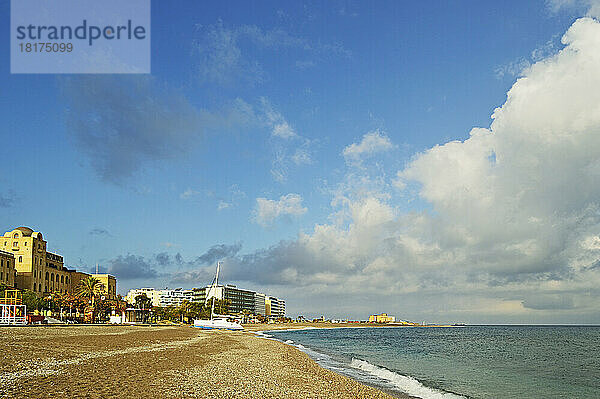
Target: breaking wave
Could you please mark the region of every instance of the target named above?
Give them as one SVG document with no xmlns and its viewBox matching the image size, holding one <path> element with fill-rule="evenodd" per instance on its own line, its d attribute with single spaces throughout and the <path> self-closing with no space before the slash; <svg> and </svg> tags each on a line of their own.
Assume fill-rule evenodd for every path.
<svg viewBox="0 0 600 399">
<path fill-rule="evenodd" d="M 326 354 L 314 350 L 292 340 L 280 340 L 276 338 L 271 338 L 295 347 L 308 355 L 322 367 L 329 369 L 364 383 L 382 388 L 403 392 L 412 396 L 424 399 L 465 399 L 465 397 L 459 395 L 428 387 L 413 377 L 402 375 L 382 367 L 376 366 L 366 361 L 354 358 L 348 363 L 337 360 Z M 266 334 L 258 334 L 264 338 Z"/>
<path fill-rule="evenodd" d="M 410 395 L 425 399 L 464 399 L 464 397 L 456 394 L 441 391 L 424 385 L 416 379 L 412 377 L 399 374 L 385 368 L 374 365 L 366 361 L 353 358 L 349 366 L 370 374 L 383 380 L 388 382 L 399 390 Z"/>
</svg>

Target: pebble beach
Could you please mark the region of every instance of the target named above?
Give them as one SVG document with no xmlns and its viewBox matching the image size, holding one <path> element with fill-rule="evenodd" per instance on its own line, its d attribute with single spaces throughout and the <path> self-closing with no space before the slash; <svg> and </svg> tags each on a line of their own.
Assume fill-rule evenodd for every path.
<svg viewBox="0 0 600 399">
<path fill-rule="evenodd" d="M 57 397 L 102 398 L 144 397 L 149 398 L 378 398 L 409 397 L 396 395 L 391 395 L 320 367 L 304 353 L 283 343 L 258 337 L 252 332 L 209 331 L 177 326 L 89 326 L 3 327 L 0 331 L 0 345 L 2 357 L 0 364 L 0 398 L 32 398 Z"/>
</svg>

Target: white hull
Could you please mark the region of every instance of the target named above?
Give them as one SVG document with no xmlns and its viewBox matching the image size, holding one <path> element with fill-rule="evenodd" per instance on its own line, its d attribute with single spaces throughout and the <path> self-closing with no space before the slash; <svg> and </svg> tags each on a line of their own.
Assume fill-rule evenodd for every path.
<svg viewBox="0 0 600 399">
<path fill-rule="evenodd" d="M 217 318 L 219 319 L 207 320 L 202 320 L 200 319 L 194 320 L 194 327 L 206 329 L 217 329 L 238 330 L 243 330 L 243 327 L 239 324 L 235 322 L 231 322 L 224 319 Z"/>
</svg>

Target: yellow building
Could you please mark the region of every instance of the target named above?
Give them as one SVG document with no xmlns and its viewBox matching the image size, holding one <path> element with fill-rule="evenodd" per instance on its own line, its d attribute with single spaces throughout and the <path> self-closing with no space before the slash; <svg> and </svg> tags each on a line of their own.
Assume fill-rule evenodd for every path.
<svg viewBox="0 0 600 399">
<path fill-rule="evenodd" d="M 393 316 L 388 316 L 387 313 L 380 313 L 382 314 L 374 315 L 370 315 L 369 318 L 369 322 L 380 323 L 391 323 L 395 322 L 395 317 Z"/>
<path fill-rule="evenodd" d="M 47 244 L 40 232 L 36 232 L 27 227 L 19 227 L 0 236 L 0 251 L 9 254 L 1 255 L 0 272 L 2 277 L 6 280 L 7 269 L 2 269 L 7 262 L 12 264 L 15 272 L 9 279 L 12 283 L 11 287 L 15 287 L 22 290 L 31 290 L 40 296 L 54 292 L 63 293 L 76 291 L 81 280 L 88 278 L 92 274 L 67 269 L 64 265 L 63 256 L 47 251 Z M 93 276 L 101 281 L 106 290 L 104 295 L 107 299 L 116 300 L 116 278 L 107 274 L 98 274 Z M 12 254 L 13 261 L 8 260 Z"/>
<path fill-rule="evenodd" d="M 106 299 L 112 301 L 116 301 L 117 299 L 116 282 L 116 278 L 109 274 L 92 274 L 91 276 L 99 280 L 104 287 L 104 291 L 100 294 Z"/>
<path fill-rule="evenodd" d="M 44 279 L 46 275 L 46 244 L 41 233 L 35 232 L 31 229 L 27 227 L 19 227 L 9 232 L 6 232 L 3 237 L 0 237 L 0 249 L 12 253 L 15 259 L 15 267 L 17 274 L 16 284 L 18 289 L 28 289 L 38 293 L 47 292 L 47 281 Z"/>
<path fill-rule="evenodd" d="M 125 299 L 127 303 L 133 305 L 136 303 L 135 298 L 140 295 L 146 295 L 147 298 L 151 300 L 153 306 L 160 306 L 160 300 L 161 294 L 160 296 L 161 291 L 153 288 L 140 288 L 138 289 L 131 289 L 128 293 Z M 200 299 L 194 299 L 197 301 L 203 303 L 205 298 L 205 296 Z M 201 289 L 194 289 L 195 293 Z M 204 288 L 203 290 L 205 295 Z"/>
<path fill-rule="evenodd" d="M 0 284 L 4 284 L 11 288 L 15 288 L 15 277 L 16 273 L 15 268 L 15 259 L 12 253 L 0 250 Z"/>
<path fill-rule="evenodd" d="M 71 270 L 67 269 L 64 265 L 63 257 L 54 253 L 46 252 L 46 265 L 44 277 L 44 282 L 42 285 L 44 293 L 57 292 L 63 293 L 72 291 Z"/>
</svg>

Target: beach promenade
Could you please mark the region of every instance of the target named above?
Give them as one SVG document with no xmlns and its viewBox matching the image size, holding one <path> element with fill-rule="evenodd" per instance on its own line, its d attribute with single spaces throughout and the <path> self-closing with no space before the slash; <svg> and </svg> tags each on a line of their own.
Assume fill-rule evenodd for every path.
<svg viewBox="0 0 600 399">
<path fill-rule="evenodd" d="M 116 398 L 127 397 L 150 398 L 377 398 L 392 398 L 385 393 L 320 367 L 306 355 L 295 348 L 282 343 L 257 337 L 251 331 L 241 332 L 207 331 L 176 326 L 147 327 L 143 326 L 70 326 L 66 327 L 17 327 L 0 329 L 0 397 L 21 398 L 64 397 L 93 398 Z"/>
</svg>

